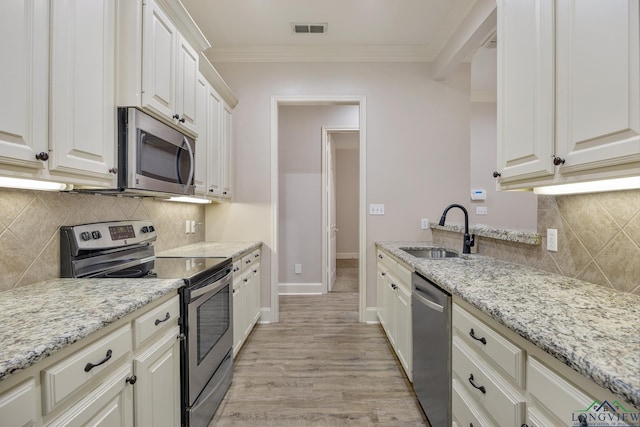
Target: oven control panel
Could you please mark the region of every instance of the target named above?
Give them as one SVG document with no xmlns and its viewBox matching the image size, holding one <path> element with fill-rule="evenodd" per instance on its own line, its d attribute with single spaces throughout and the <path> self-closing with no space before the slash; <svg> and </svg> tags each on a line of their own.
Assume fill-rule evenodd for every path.
<svg viewBox="0 0 640 427">
<path fill-rule="evenodd" d="M 151 220 L 133 220 L 127 221 L 104 222 L 61 227 L 61 239 L 68 239 L 69 245 L 75 253 L 82 250 L 88 250 L 105 249 L 155 241 L 157 237 L 156 230 Z"/>
</svg>

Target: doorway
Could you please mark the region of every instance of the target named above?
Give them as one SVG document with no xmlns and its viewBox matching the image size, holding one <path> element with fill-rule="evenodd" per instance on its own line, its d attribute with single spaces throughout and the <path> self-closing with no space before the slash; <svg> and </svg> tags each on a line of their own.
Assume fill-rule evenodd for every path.
<svg viewBox="0 0 640 427">
<path fill-rule="evenodd" d="M 323 224 L 324 230 L 323 243 L 323 284 L 327 292 L 344 292 L 357 293 L 359 289 L 358 275 L 359 259 L 358 241 L 359 171 L 359 128 L 335 126 L 337 127 L 322 127 L 323 177 Z"/>
<path fill-rule="evenodd" d="M 272 223 L 271 234 L 272 243 L 271 272 L 271 321 L 277 322 L 279 318 L 280 260 L 281 255 L 279 213 L 280 196 L 279 191 L 280 186 L 279 179 L 280 170 L 279 165 L 279 106 L 314 105 L 323 106 L 332 105 L 351 105 L 358 106 L 358 116 L 359 132 L 358 137 L 359 168 L 358 183 L 359 189 L 358 212 L 358 256 L 360 261 L 358 268 L 358 278 L 359 322 L 366 322 L 366 316 L 366 208 L 365 204 L 366 184 L 366 119 L 365 96 L 273 96 L 271 104 L 271 214 Z"/>
</svg>

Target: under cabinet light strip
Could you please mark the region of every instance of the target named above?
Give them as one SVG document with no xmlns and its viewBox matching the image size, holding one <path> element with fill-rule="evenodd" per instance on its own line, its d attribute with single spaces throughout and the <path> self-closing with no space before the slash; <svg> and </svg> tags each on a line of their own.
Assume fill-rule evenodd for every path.
<svg viewBox="0 0 640 427">
<path fill-rule="evenodd" d="M 43 181 L 26 179 L 5 177 L 0 177 L 0 187 L 32 190 L 55 191 L 62 191 L 68 188 L 67 184 L 57 182 L 47 181 Z"/>
<path fill-rule="evenodd" d="M 172 197 L 168 199 L 165 200 L 175 202 L 191 203 L 202 204 L 208 204 L 212 202 L 210 200 L 193 197 L 179 196 L 175 197 Z"/>
<path fill-rule="evenodd" d="M 564 195 L 590 193 L 625 190 L 636 189 L 640 189 L 640 176 L 624 178 L 579 183 L 564 184 L 540 187 L 535 187 L 533 190 L 534 193 L 540 195 Z"/>
</svg>

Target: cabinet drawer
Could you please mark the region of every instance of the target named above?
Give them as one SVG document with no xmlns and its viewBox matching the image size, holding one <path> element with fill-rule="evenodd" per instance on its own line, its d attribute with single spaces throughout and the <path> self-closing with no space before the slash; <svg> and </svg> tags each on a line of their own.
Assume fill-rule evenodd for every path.
<svg viewBox="0 0 640 427">
<path fill-rule="evenodd" d="M 234 276 L 234 279 L 239 276 L 242 268 L 242 259 L 238 259 L 233 262 L 233 265 L 232 272 Z"/>
<path fill-rule="evenodd" d="M 127 324 L 95 342 L 87 347 L 78 351 L 42 372 L 43 400 L 44 412 L 48 413 L 67 397 L 97 376 L 113 366 L 131 351 L 132 339 L 131 326 Z"/>
<path fill-rule="evenodd" d="M 395 273 L 397 270 L 397 262 L 391 257 L 384 252 L 378 249 L 377 254 L 377 260 L 387 267 L 390 271 Z"/>
<path fill-rule="evenodd" d="M 251 253 L 242 257 L 242 262 L 241 260 L 242 266 L 242 271 L 245 271 L 250 268 L 251 265 L 255 262 L 254 259 L 253 255 Z"/>
<path fill-rule="evenodd" d="M 452 324 L 456 332 L 475 350 L 485 355 L 499 367 L 521 387 L 524 387 L 525 351 L 513 344 L 505 338 L 500 335 L 473 315 L 458 305 L 453 305 Z"/>
<path fill-rule="evenodd" d="M 261 262 L 260 261 L 260 256 L 261 258 L 260 249 L 255 249 L 257 250 L 252 251 L 251 256 L 253 259 L 255 263 Z"/>
<path fill-rule="evenodd" d="M 154 334 L 176 324 L 180 314 L 179 296 L 176 295 L 175 297 L 136 319 L 134 322 L 134 340 L 136 348 Z"/>
<path fill-rule="evenodd" d="M 452 365 L 454 373 L 469 393 L 484 410 L 491 417 L 501 426 L 520 426 L 525 420 L 525 399 L 492 369 L 481 361 L 479 356 L 458 337 L 454 335 L 452 346 Z"/>
<path fill-rule="evenodd" d="M 453 380 L 452 387 L 452 412 L 453 416 L 461 426 L 472 426 L 493 427 L 493 425 L 487 418 L 483 411 L 476 406 L 473 399 L 469 395 L 464 386 L 457 380 Z"/>
<path fill-rule="evenodd" d="M 560 420 L 571 420 L 573 411 L 586 409 L 593 403 L 595 399 L 587 395 L 534 358 L 529 356 L 527 363 L 527 389 L 530 393 L 539 402 L 550 412 Z"/>
</svg>

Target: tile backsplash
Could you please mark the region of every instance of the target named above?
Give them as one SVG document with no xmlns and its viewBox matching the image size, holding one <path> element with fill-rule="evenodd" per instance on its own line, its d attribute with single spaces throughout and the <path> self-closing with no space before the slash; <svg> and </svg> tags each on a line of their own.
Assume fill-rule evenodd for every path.
<svg viewBox="0 0 640 427">
<path fill-rule="evenodd" d="M 205 235 L 204 222 L 204 206 L 163 201 L 147 198 L 136 198 L 49 192 L 0 189 L 0 291 L 31 284 L 60 276 L 59 226 L 70 225 L 94 222 L 128 219 L 151 219 L 157 227 L 158 238 L 155 244 L 156 252 L 202 241 Z M 195 234 L 185 234 L 185 220 L 195 220 L 197 225 Z"/>
<path fill-rule="evenodd" d="M 542 242 L 540 246 L 527 245 L 478 237 L 476 244 L 478 253 L 496 258 L 529 266 L 609 287 L 625 292 L 640 294 L 640 189 L 615 192 L 565 196 L 538 196 L 537 228 L 542 237 Z M 461 246 L 460 234 L 432 229 L 434 241 L 440 244 L 455 247 Z M 546 231 L 550 227 L 558 230 L 558 252 L 550 252 L 546 250 Z"/>
</svg>

